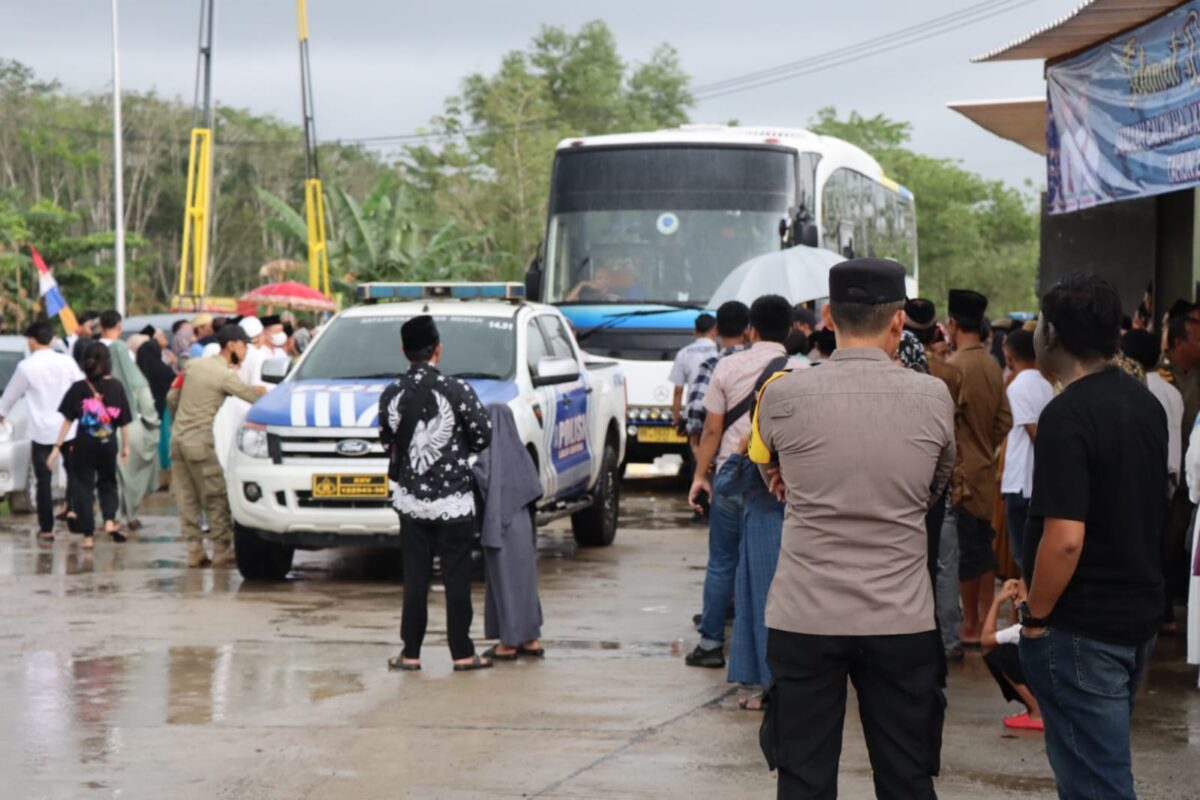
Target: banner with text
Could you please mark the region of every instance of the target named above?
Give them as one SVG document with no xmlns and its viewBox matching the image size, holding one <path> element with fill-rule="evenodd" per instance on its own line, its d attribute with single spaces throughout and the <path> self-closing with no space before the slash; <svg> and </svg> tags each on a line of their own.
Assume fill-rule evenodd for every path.
<svg viewBox="0 0 1200 800">
<path fill-rule="evenodd" d="M 1167 14 L 1066 61 L 1048 68 L 1048 200 L 1051 213 L 1071 212 L 1114 201 L 1144 197 L 1200 185 L 1200 0 L 1192 0 Z"/>
</svg>

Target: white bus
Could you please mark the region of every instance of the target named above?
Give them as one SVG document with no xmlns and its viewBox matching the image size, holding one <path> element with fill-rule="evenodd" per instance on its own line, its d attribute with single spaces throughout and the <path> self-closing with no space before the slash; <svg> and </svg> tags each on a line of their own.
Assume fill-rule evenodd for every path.
<svg viewBox="0 0 1200 800">
<path fill-rule="evenodd" d="M 646 461 L 668 452 L 686 452 L 686 441 L 670 427 L 671 386 L 667 376 L 676 351 L 691 340 L 694 320 L 726 276 L 750 258 L 798 244 L 829 249 L 845 256 L 869 256 L 896 259 L 908 269 L 910 290 L 915 293 L 918 267 L 914 196 L 886 175 L 876 160 L 850 143 L 798 129 L 688 125 L 678 129 L 565 140 L 558 146 L 551 181 L 544 257 L 532 264 L 526 282 L 531 298 L 558 305 L 573 324 L 582 347 L 593 355 L 621 360 L 629 381 L 629 461 Z M 797 303 L 821 298 L 788 298 Z"/>
</svg>

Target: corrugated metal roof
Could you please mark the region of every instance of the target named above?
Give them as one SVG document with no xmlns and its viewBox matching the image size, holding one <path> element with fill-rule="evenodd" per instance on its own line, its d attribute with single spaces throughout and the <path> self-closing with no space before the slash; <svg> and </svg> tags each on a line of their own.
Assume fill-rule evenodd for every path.
<svg viewBox="0 0 1200 800">
<path fill-rule="evenodd" d="M 951 102 L 947 104 L 949 108 L 965 116 L 983 128 L 1003 138 L 1021 145 L 1040 155 L 1046 155 L 1047 102 L 1045 96 L 1004 100 Z"/>
<path fill-rule="evenodd" d="M 1049 60 L 1086 49 L 1131 28 L 1136 27 L 1186 2 L 1188 0 L 1087 0 L 1070 14 L 1053 23 L 1038 29 L 997 50 L 972 58 L 973 63 L 983 62 L 1032 59 Z"/>
</svg>

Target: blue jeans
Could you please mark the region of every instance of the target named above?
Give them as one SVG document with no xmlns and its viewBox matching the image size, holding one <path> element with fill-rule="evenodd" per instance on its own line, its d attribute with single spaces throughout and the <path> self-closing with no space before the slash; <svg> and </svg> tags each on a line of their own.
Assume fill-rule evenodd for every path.
<svg viewBox="0 0 1200 800">
<path fill-rule="evenodd" d="M 1130 727 L 1134 699 L 1155 643 L 1155 637 L 1140 646 L 1114 645 L 1052 628 L 1043 636 L 1033 639 L 1022 637 L 1019 645 L 1022 669 L 1044 716 L 1046 750 L 1062 800 L 1135 800 L 1131 760 Z"/>
<path fill-rule="evenodd" d="M 717 472 L 712 482 L 713 492 L 710 508 L 709 531 L 709 552 L 703 592 L 703 608 L 699 629 L 702 649 L 712 649 L 723 646 L 725 638 L 726 613 L 733 597 L 742 531 L 743 498 L 737 477 L 744 464 L 754 468 L 746 458 L 736 455 L 729 458 Z"/>
<path fill-rule="evenodd" d="M 1005 506 L 1006 526 L 1009 537 L 1012 556 L 1019 568 L 1023 569 L 1023 560 L 1024 534 L 1030 501 L 1021 493 L 1010 493 L 1003 495 Z"/>
<path fill-rule="evenodd" d="M 957 514 L 952 510 L 948 510 L 944 519 L 939 542 L 937 577 L 935 583 L 935 601 L 936 615 L 944 649 L 948 651 L 961 646 L 960 629 L 962 622 L 962 614 L 960 604 L 959 557 Z"/>
</svg>

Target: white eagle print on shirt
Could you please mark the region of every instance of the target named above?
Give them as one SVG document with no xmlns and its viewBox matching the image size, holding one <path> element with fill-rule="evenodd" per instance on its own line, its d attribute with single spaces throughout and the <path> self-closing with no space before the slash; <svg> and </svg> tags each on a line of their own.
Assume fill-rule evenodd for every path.
<svg viewBox="0 0 1200 800">
<path fill-rule="evenodd" d="M 451 404 L 440 392 L 432 390 L 438 412 L 432 420 L 418 422 L 414 430 L 408 453 L 410 466 L 416 475 L 425 475 L 432 466 L 442 458 L 443 451 L 452 438 L 455 420 Z M 404 393 L 400 390 L 388 405 L 388 421 L 393 431 L 399 430 L 400 416 L 400 403 Z"/>
</svg>

